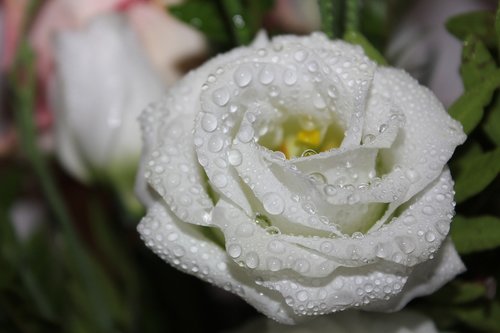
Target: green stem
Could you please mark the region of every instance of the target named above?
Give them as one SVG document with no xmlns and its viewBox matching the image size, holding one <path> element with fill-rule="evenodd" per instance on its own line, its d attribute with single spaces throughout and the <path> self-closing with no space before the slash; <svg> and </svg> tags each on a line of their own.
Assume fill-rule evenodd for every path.
<svg viewBox="0 0 500 333">
<path fill-rule="evenodd" d="M 359 31 L 360 19 L 359 15 L 360 11 L 360 1 L 358 0 L 347 0 L 346 4 L 345 19 L 345 32 L 350 32 L 354 31 L 355 32 Z"/>
<path fill-rule="evenodd" d="M 321 18 L 321 29 L 329 38 L 333 39 L 338 38 L 342 35 L 341 32 L 342 8 L 344 0 L 318 0 Z"/>
<path fill-rule="evenodd" d="M 222 6 L 226 17 L 232 30 L 233 37 L 238 45 L 245 45 L 249 44 L 252 40 L 252 34 L 250 30 L 249 24 L 243 14 L 244 10 L 241 0 L 222 0 Z"/>
<path fill-rule="evenodd" d="M 15 116 L 20 137 L 21 145 L 40 183 L 42 190 L 55 217 L 61 226 L 69 253 L 78 271 L 77 275 L 82 278 L 86 291 L 92 301 L 96 320 L 102 331 L 110 330 L 111 325 L 110 318 L 106 316 L 107 312 L 103 308 L 102 295 L 96 289 L 95 277 L 90 274 L 89 258 L 76 232 L 61 195 L 56 186 L 54 178 L 43 155 L 36 144 L 36 132 L 33 114 L 35 107 L 35 95 L 34 56 L 26 40 L 23 40 L 16 56 L 16 63 L 11 76 L 11 85 L 13 89 Z"/>
</svg>

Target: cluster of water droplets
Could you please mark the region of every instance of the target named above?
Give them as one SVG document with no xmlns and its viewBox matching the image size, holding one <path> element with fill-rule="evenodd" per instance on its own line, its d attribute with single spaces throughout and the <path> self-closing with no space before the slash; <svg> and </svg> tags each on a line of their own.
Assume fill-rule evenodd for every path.
<svg viewBox="0 0 500 333">
<path fill-rule="evenodd" d="M 401 293 L 414 267 L 435 257 L 448 233 L 454 207 L 452 181 L 448 171 L 442 171 L 453 150 L 457 137 L 434 138 L 443 134 L 422 135 L 423 127 L 430 126 L 427 119 L 419 120 L 420 98 L 428 108 L 438 108 L 418 86 L 392 73 L 383 76 L 358 48 L 341 42 L 330 42 L 321 34 L 305 38 L 287 37 L 275 39 L 268 47 L 257 49 L 241 49 L 216 59 L 183 81 L 161 102 L 148 109 L 141 118 L 146 140 L 152 147 L 143 162 L 145 178 L 161 199 L 161 204 L 150 211 L 138 228 L 147 245 L 163 259 L 180 269 L 249 299 L 267 297 L 266 290 L 279 293 L 296 315 L 315 315 L 381 303 Z M 306 117 L 305 131 L 334 122 L 345 131 L 341 146 L 324 152 L 306 148 L 297 158 L 287 159 L 283 153 L 271 151 L 263 142 L 279 142 L 286 137 L 284 122 L 293 117 Z M 215 228 L 223 233 L 224 248 L 202 234 L 199 228 Z M 460 131 L 453 122 L 439 114 L 450 136 Z M 227 267 L 234 264 L 246 277 L 244 282 L 231 275 Z M 358 268 L 369 265 L 373 267 L 364 275 L 356 274 Z M 289 315 L 281 308 L 274 316 L 280 320 Z M 247 287 L 258 289 L 258 294 L 249 296 Z M 199 83 L 201 77 L 200 91 L 192 87 L 192 81 Z M 189 227 L 178 227 L 185 222 Z"/>
</svg>

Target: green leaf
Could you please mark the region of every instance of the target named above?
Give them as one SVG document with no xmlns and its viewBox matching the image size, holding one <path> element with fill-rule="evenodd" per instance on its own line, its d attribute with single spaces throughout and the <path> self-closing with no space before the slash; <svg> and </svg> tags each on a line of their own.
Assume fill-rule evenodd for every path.
<svg viewBox="0 0 500 333">
<path fill-rule="evenodd" d="M 387 61 L 385 59 L 375 47 L 361 34 L 357 32 L 353 31 L 349 31 L 345 33 L 344 38 L 347 42 L 361 46 L 368 57 L 375 62 L 380 65 L 387 65 Z"/>
<path fill-rule="evenodd" d="M 449 304 L 457 305 L 462 304 L 469 303 L 477 300 L 483 297 L 486 293 L 486 289 L 484 285 L 479 283 L 473 282 L 468 282 L 455 280 L 444 287 L 430 297 L 430 301 L 434 303 Z"/>
<path fill-rule="evenodd" d="M 360 23 L 360 0 L 347 0 L 346 3 L 346 7 L 345 12 L 346 10 L 345 19 L 345 30 L 346 32 L 351 31 L 359 31 Z"/>
<path fill-rule="evenodd" d="M 169 12 L 179 19 L 183 21 L 204 33 L 209 40 L 213 42 L 226 45 L 230 43 L 231 37 L 224 23 L 224 16 L 217 6 L 217 2 L 201 0 L 190 0 L 178 5 L 169 7 Z"/>
<path fill-rule="evenodd" d="M 489 74 L 484 80 L 484 81 L 471 88 L 459 97 L 449 108 L 449 112 L 452 117 L 461 122 L 465 133 L 468 134 L 478 125 L 482 118 L 484 113 L 484 108 L 489 104 L 496 89 L 500 87 L 500 69 L 489 73 Z"/>
<path fill-rule="evenodd" d="M 321 29 L 328 37 L 332 39 L 337 38 L 341 35 L 342 23 L 342 9 L 344 0 L 317 0 L 320 12 L 321 18 Z"/>
<path fill-rule="evenodd" d="M 496 67 L 495 61 L 482 41 L 474 35 L 468 35 L 463 43 L 462 58 L 462 63 L 460 69 L 461 76 L 466 90 L 468 90 L 484 80 Z"/>
<path fill-rule="evenodd" d="M 467 254 L 487 250 L 493 249 L 500 246 L 500 219 L 493 216 L 482 216 L 469 218 L 457 215 L 451 225 L 451 235 L 457 251 L 462 254 Z"/>
<path fill-rule="evenodd" d="M 488 48 L 495 48 L 497 44 L 497 38 L 493 29 L 495 22 L 495 15 L 493 12 L 485 11 L 478 11 L 458 15 L 453 17 L 446 22 L 446 27 L 449 32 L 461 40 L 465 40 L 468 35 L 473 34 L 475 35 L 485 43 Z"/>
<path fill-rule="evenodd" d="M 473 329 L 473 332 L 481 332 L 496 333 L 500 332 L 500 305 L 498 302 L 494 302 L 489 306 L 485 306 L 468 308 L 458 308 L 453 311 L 454 316 L 467 325 Z"/>
<path fill-rule="evenodd" d="M 491 108 L 486 120 L 483 124 L 483 129 L 488 137 L 496 146 L 500 147 L 500 96 L 497 96 L 494 103 Z"/>
<path fill-rule="evenodd" d="M 468 158 L 460 162 L 460 168 L 457 176 L 455 179 L 455 188 L 456 194 L 455 199 L 458 203 L 462 202 L 478 193 L 488 186 L 493 181 L 500 171 L 500 148 L 495 149 L 495 150 L 477 155 L 473 158 Z"/>
</svg>

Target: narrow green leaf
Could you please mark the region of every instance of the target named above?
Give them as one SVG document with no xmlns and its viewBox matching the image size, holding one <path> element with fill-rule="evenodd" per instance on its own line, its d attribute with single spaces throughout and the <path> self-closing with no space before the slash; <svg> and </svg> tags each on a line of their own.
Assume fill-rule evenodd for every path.
<svg viewBox="0 0 500 333">
<path fill-rule="evenodd" d="M 207 39 L 213 42 L 226 45 L 230 43 L 231 37 L 224 24 L 224 18 L 221 12 L 217 7 L 217 3 L 213 1 L 195 0 L 190 0 L 178 5 L 172 6 L 168 9 L 170 13 L 179 19 L 199 30 L 206 35 Z"/>
<path fill-rule="evenodd" d="M 486 287 L 482 284 L 474 282 L 468 282 L 455 280 L 444 287 L 430 297 L 431 302 L 435 303 L 448 304 L 452 304 L 456 305 L 469 303 L 477 300 L 481 298 L 485 295 L 486 291 Z"/>
<path fill-rule="evenodd" d="M 475 35 L 485 43 L 488 48 L 495 48 L 497 44 L 497 38 L 493 29 L 495 22 L 495 13 L 487 11 L 478 11 L 476 12 L 470 12 L 458 15 L 453 17 L 446 22 L 446 27 L 449 32 L 461 40 L 465 40 L 468 35 L 473 34 Z"/>
<path fill-rule="evenodd" d="M 338 38 L 341 34 L 342 23 L 341 20 L 343 9 L 342 10 L 344 0 L 318 0 L 318 5 L 320 10 L 321 20 L 321 29 L 330 39 Z"/>
<path fill-rule="evenodd" d="M 486 47 L 481 40 L 474 35 L 468 35 L 463 43 L 462 58 L 462 63 L 460 69 L 461 76 L 466 90 L 468 90 L 484 80 L 492 70 L 493 72 L 496 67 L 495 61 Z"/>
<path fill-rule="evenodd" d="M 453 223 L 451 225 L 451 235 L 457 251 L 462 254 L 467 254 L 487 250 L 493 249 L 500 246 L 500 219 L 493 216 L 482 216 L 469 218 L 458 215 L 454 219 Z"/>
<path fill-rule="evenodd" d="M 353 31 L 348 31 L 344 36 L 344 38 L 347 42 L 361 46 L 368 57 L 375 62 L 380 65 L 387 65 L 387 62 L 383 56 L 379 52 L 361 33 Z"/>
<path fill-rule="evenodd" d="M 461 161 L 460 166 L 461 166 L 455 179 L 455 188 L 456 194 L 455 199 L 458 203 L 462 202 L 478 193 L 488 186 L 493 181 L 500 171 L 500 148 L 495 149 L 495 150 L 478 155 L 473 158 L 471 158 Z"/>
<path fill-rule="evenodd" d="M 245 9 L 241 1 L 242 0 L 222 0 L 222 4 L 226 17 L 226 19 L 230 26 L 235 40 L 238 45 L 247 45 L 252 41 L 253 35 L 249 27 L 249 21 L 245 13 Z"/>
<path fill-rule="evenodd" d="M 497 96 L 494 103 L 491 108 L 486 120 L 483 124 L 483 129 L 488 137 L 496 146 L 500 147 L 500 96 Z"/>
<path fill-rule="evenodd" d="M 484 108 L 489 104 L 496 89 L 500 87 L 500 69 L 489 73 L 489 75 L 480 83 L 470 89 L 460 96 L 449 108 L 449 112 L 452 117 L 461 122 L 465 133 L 468 134 L 478 125 L 482 118 L 484 113 Z"/>
<path fill-rule="evenodd" d="M 346 5 L 345 27 L 345 31 L 347 32 L 352 31 L 359 31 L 360 25 L 360 0 L 347 0 Z"/>
</svg>

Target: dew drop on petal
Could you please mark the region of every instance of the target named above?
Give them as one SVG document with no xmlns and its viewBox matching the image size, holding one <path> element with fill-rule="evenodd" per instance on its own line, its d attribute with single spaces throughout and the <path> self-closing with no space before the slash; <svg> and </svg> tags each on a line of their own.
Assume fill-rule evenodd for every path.
<svg viewBox="0 0 500 333">
<path fill-rule="evenodd" d="M 436 235 L 431 231 L 429 231 L 425 234 L 425 238 L 427 242 L 432 242 L 436 239 Z"/>
<path fill-rule="evenodd" d="M 264 208 L 269 214 L 274 215 L 278 215 L 282 213 L 284 211 L 285 205 L 283 198 L 278 194 L 274 192 L 268 192 L 270 193 L 266 193 L 263 197 L 263 204 Z"/>
<path fill-rule="evenodd" d="M 243 143 L 246 143 L 252 140 L 254 136 L 254 131 L 252 127 L 248 125 L 242 125 L 239 131 L 237 136 L 239 140 Z"/>
<path fill-rule="evenodd" d="M 271 83 L 274 79 L 274 72 L 267 66 L 265 66 L 261 71 L 259 75 L 259 80 L 262 84 L 267 85 Z"/>
<path fill-rule="evenodd" d="M 212 95 L 212 99 L 215 104 L 219 106 L 223 106 L 227 104 L 229 102 L 230 96 L 229 92 L 228 91 L 225 87 L 221 88 L 220 88 L 214 91 Z"/>
<path fill-rule="evenodd" d="M 225 187 L 227 185 L 228 181 L 227 176 L 223 173 L 216 173 L 213 177 L 212 182 L 216 187 L 221 188 Z"/>
<path fill-rule="evenodd" d="M 240 67 L 235 71 L 234 75 L 234 79 L 237 85 L 241 87 L 245 87 L 246 86 L 251 82 L 252 78 L 252 73 L 250 69 L 246 67 Z"/>
<path fill-rule="evenodd" d="M 258 255 L 254 252 L 249 252 L 245 257 L 245 263 L 249 269 L 255 269 L 259 264 L 259 259 Z"/>
<path fill-rule="evenodd" d="M 290 69 L 286 69 L 288 70 L 285 70 L 283 76 L 283 80 L 285 83 L 286 84 L 290 86 L 296 83 L 297 81 L 297 75 L 296 71 Z"/>
<path fill-rule="evenodd" d="M 446 236 L 448 233 L 450 229 L 450 222 L 447 220 L 439 220 L 436 225 L 436 229 L 441 235 Z"/>
<path fill-rule="evenodd" d="M 237 258 L 241 255 L 242 251 L 241 246 L 237 244 L 232 244 L 228 246 L 228 254 L 233 258 Z"/>
<path fill-rule="evenodd" d="M 202 118 L 201 123 L 202 128 L 206 131 L 209 132 L 213 132 L 217 127 L 217 119 L 215 115 L 209 113 L 205 113 Z"/>
<path fill-rule="evenodd" d="M 229 164 L 234 165 L 232 166 L 237 166 L 241 165 L 242 161 L 242 155 L 240 151 L 236 149 L 232 149 L 227 152 L 227 156 Z"/>
<path fill-rule="evenodd" d="M 282 263 L 280 259 L 273 257 L 269 257 L 267 260 L 267 266 L 270 271 L 275 272 L 281 269 Z"/>
<path fill-rule="evenodd" d="M 409 254 L 413 252 L 414 251 L 416 247 L 415 243 L 412 238 L 405 236 L 399 236 L 395 238 L 395 240 L 398 246 L 405 254 Z"/>
</svg>

